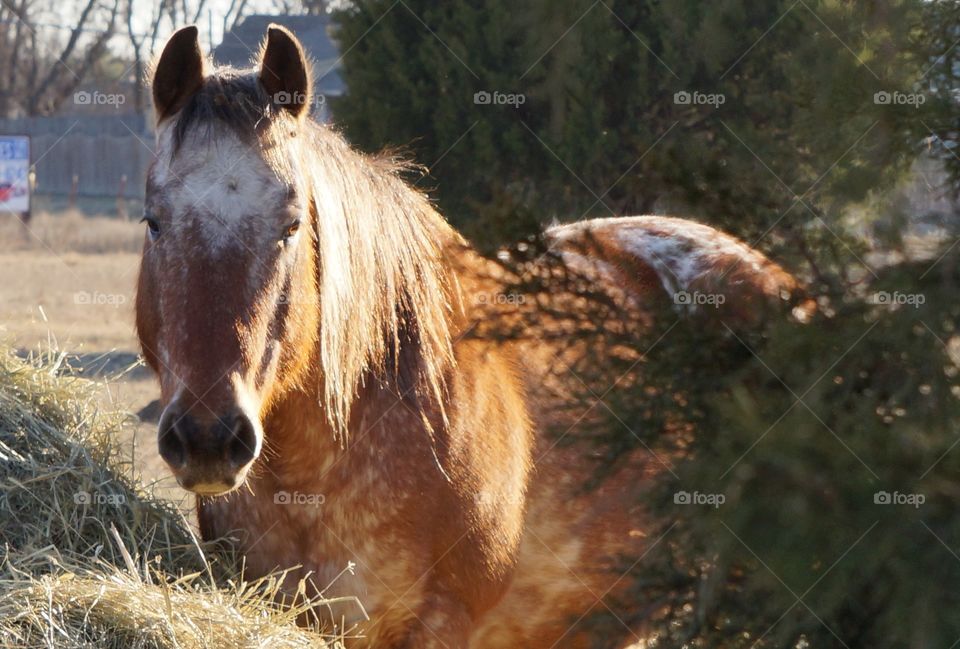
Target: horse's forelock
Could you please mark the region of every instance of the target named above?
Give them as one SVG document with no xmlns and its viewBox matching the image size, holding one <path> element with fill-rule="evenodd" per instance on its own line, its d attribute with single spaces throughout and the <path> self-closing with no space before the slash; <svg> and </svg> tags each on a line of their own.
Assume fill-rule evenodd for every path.
<svg viewBox="0 0 960 649">
<path fill-rule="evenodd" d="M 278 111 L 273 105 L 271 99 L 258 81 L 254 70 L 237 70 L 223 66 L 205 78 L 203 86 L 186 102 L 178 114 L 173 129 L 174 154 L 179 150 L 189 135 L 193 134 L 206 139 L 217 138 L 218 129 L 225 128 L 246 144 L 253 144 L 266 135 L 275 124 L 288 125 L 289 117 L 282 111 Z"/>
</svg>

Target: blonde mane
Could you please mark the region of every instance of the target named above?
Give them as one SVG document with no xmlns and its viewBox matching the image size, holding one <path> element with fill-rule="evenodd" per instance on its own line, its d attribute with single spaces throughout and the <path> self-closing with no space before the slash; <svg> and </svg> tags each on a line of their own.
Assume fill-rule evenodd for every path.
<svg viewBox="0 0 960 649">
<path fill-rule="evenodd" d="M 419 192 L 409 187 L 399 176 L 402 166 L 390 158 L 365 156 L 352 150 L 338 133 L 309 121 L 298 139 L 300 171 L 312 194 L 319 268 L 320 322 L 319 340 L 323 377 L 323 401 L 331 423 L 338 432 L 346 432 L 353 401 L 369 379 L 393 378 L 398 397 L 424 397 L 441 407 L 445 375 L 453 360 L 450 325 L 458 301 L 456 279 L 444 255 L 452 246 L 462 248 L 464 242 Z"/>
</svg>

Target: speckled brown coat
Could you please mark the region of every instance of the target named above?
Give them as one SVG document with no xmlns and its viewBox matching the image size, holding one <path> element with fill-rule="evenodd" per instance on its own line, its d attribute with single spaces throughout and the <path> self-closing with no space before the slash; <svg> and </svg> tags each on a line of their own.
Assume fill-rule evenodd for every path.
<svg viewBox="0 0 960 649">
<path fill-rule="evenodd" d="M 164 411 L 159 431 L 160 450 L 180 484 L 196 493 L 203 538 L 232 537 L 241 551 L 250 577 L 293 567 L 286 581 L 291 593 L 304 578 L 308 594 L 341 599 L 317 615 L 361 637 L 349 646 L 430 648 L 572 647 L 586 642 L 572 624 L 623 585 L 612 567 L 617 553 L 640 557 L 652 542 L 642 505 L 625 499 L 664 467 L 646 454 L 631 458 L 617 476 L 589 495 L 575 493 L 588 471 L 576 449 L 558 448 L 536 434 L 555 412 L 542 389 L 549 346 L 471 336 L 478 323 L 490 324 L 489 296 L 498 290 L 487 266 L 441 218 L 425 198 L 402 182 L 392 161 L 357 154 L 334 132 L 309 120 L 310 73 L 301 48 L 290 32 L 272 25 L 253 71 L 211 70 L 199 51 L 196 28 L 183 28 L 170 39 L 155 69 L 153 91 L 158 120 L 156 161 L 149 173 L 146 204 L 148 226 L 136 302 L 137 329 L 145 358 L 160 378 Z M 750 304 L 779 299 L 796 288 L 790 276 L 750 248 L 706 226 L 673 218 L 607 219 L 551 229 L 547 238 L 567 264 L 641 307 L 647 300 L 668 301 L 679 291 L 736 291 L 730 322 L 750 318 Z M 612 647 L 636 641 L 638 630 L 625 628 Z"/>
</svg>

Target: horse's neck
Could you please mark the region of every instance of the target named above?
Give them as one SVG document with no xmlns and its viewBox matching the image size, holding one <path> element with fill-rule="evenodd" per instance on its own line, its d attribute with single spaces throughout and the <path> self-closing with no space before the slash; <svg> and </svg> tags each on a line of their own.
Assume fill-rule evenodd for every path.
<svg viewBox="0 0 960 649">
<path fill-rule="evenodd" d="M 266 469 L 262 474 L 263 479 L 272 483 L 276 482 L 281 489 L 292 485 L 304 483 L 310 476 L 309 462 L 305 461 L 307 457 L 313 458 L 314 466 L 335 454 L 336 447 L 332 429 L 323 414 L 319 399 L 297 390 L 281 397 L 271 408 L 264 420 L 264 432 L 265 438 L 263 460 Z"/>
<path fill-rule="evenodd" d="M 318 353 L 314 354 L 312 368 L 297 382 L 301 387 L 284 396 L 274 404 L 264 423 L 267 450 L 264 460 L 268 470 L 262 478 L 281 482 L 286 489 L 297 488 L 296 484 L 315 484 L 317 477 L 385 454 L 408 455 L 428 454 L 430 463 L 434 461 L 436 444 L 447 434 L 441 409 L 425 375 L 422 342 L 412 341 L 403 330 L 398 337 L 404 340 L 402 349 L 379 362 L 390 369 L 383 371 L 384 376 L 367 375 L 352 402 L 346 431 L 338 431 L 325 408 L 324 372 Z M 469 252 L 457 235 L 451 230 L 445 233 L 452 241 L 446 243 L 457 262 L 445 258 L 451 282 L 449 300 L 453 302 L 443 334 L 457 342 L 471 327 L 464 309 L 466 301 L 464 276 L 473 274 L 474 254 Z M 392 337 L 397 334 L 384 331 L 385 336 Z M 440 366 L 437 371 L 444 372 L 448 369 Z"/>
<path fill-rule="evenodd" d="M 339 480 L 349 475 L 350 471 L 366 462 L 374 462 L 385 454 L 401 454 L 407 451 L 422 452 L 428 436 L 411 391 L 394 384 L 394 380 L 378 380 L 371 377 L 354 402 L 347 431 L 338 432 L 325 413 L 318 393 L 297 390 L 278 401 L 265 419 L 265 470 L 259 474 L 269 485 L 288 490 L 314 490 L 324 479 Z M 437 425 L 433 432 L 443 434 Z M 436 423 L 436 417 L 430 416 L 432 423 Z"/>
</svg>

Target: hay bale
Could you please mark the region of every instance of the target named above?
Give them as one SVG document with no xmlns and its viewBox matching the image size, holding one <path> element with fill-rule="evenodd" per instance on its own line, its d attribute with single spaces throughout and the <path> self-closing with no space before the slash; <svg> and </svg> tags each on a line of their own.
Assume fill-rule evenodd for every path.
<svg viewBox="0 0 960 649">
<path fill-rule="evenodd" d="M 58 375 L 58 362 L 24 362 L 7 349 L 0 349 L 0 645 L 7 647 L 151 647 L 159 648 L 228 647 L 330 647 L 320 635 L 295 627 L 295 619 L 317 601 L 283 609 L 274 604 L 282 574 L 248 583 L 230 569 L 234 562 L 216 555 L 198 541 L 180 512 L 171 504 L 154 499 L 134 481 L 131 467 L 122 460 L 113 441 L 124 418 L 96 408 L 91 383 L 83 379 Z"/>
</svg>

